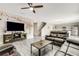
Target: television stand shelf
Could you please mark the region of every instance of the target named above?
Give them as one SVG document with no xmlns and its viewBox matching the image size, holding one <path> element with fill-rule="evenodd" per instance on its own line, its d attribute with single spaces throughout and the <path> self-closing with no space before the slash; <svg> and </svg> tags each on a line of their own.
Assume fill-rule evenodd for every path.
<svg viewBox="0 0 79 59">
<path fill-rule="evenodd" d="M 3 37 L 3 43 L 6 44 L 4 43 L 9 43 L 17 41 L 26 39 L 26 33 L 14 33 L 10 34 L 4 34 Z"/>
</svg>

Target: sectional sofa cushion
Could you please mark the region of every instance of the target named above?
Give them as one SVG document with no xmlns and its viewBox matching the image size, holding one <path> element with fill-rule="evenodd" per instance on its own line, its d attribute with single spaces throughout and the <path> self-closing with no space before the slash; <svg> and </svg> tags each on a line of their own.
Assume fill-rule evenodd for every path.
<svg viewBox="0 0 79 59">
<path fill-rule="evenodd" d="M 65 41 L 61 38 L 57 38 L 51 37 L 47 37 L 48 40 L 60 42 L 61 42 L 61 43 Z"/>
<path fill-rule="evenodd" d="M 75 36 L 72 36 L 68 37 L 67 41 L 72 43 L 77 44 L 79 45 L 79 37 Z"/>
<path fill-rule="evenodd" d="M 63 34 L 58 34 L 59 39 L 60 38 L 64 38 L 66 36 Z"/>
<path fill-rule="evenodd" d="M 53 33 L 52 33 L 50 34 L 52 37 L 56 37 L 58 35 Z"/>
<path fill-rule="evenodd" d="M 52 37 L 46 37 L 47 40 L 49 40 L 53 41 L 55 39 Z"/>
<path fill-rule="evenodd" d="M 69 46 L 76 49 L 79 49 L 79 45 L 71 44 Z"/>
<path fill-rule="evenodd" d="M 54 40 L 60 42 L 64 42 L 64 40 L 60 38 L 54 38 Z"/>
</svg>

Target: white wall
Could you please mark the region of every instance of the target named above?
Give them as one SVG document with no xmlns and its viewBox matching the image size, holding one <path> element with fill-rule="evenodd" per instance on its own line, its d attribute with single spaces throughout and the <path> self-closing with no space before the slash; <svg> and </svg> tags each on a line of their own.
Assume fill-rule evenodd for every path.
<svg viewBox="0 0 79 59">
<path fill-rule="evenodd" d="M 0 44 L 4 43 L 3 42 L 3 35 L 6 25 L 5 27 L 6 23 L 6 17 L 1 16 L 0 19 L 1 17 L 0 24 Z"/>
<path fill-rule="evenodd" d="M 26 26 L 26 27 L 27 39 L 29 39 L 33 38 L 33 22 L 31 27 L 27 26 L 29 27 Z"/>
</svg>

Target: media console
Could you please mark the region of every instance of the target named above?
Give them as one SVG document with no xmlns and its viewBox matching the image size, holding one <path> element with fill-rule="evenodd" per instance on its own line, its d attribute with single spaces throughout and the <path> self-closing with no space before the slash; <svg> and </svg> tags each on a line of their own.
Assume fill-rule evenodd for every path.
<svg viewBox="0 0 79 59">
<path fill-rule="evenodd" d="M 3 41 L 4 45 L 6 43 L 16 42 L 14 41 L 22 40 L 26 39 L 26 33 L 12 33 L 10 34 L 4 34 L 3 37 Z"/>
</svg>

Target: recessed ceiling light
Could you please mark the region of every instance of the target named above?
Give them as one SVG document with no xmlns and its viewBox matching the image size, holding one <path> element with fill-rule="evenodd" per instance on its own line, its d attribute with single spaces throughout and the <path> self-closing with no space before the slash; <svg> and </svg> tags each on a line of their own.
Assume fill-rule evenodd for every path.
<svg viewBox="0 0 79 59">
<path fill-rule="evenodd" d="M 31 7 L 28 9 L 33 10 L 33 8 Z"/>
</svg>

